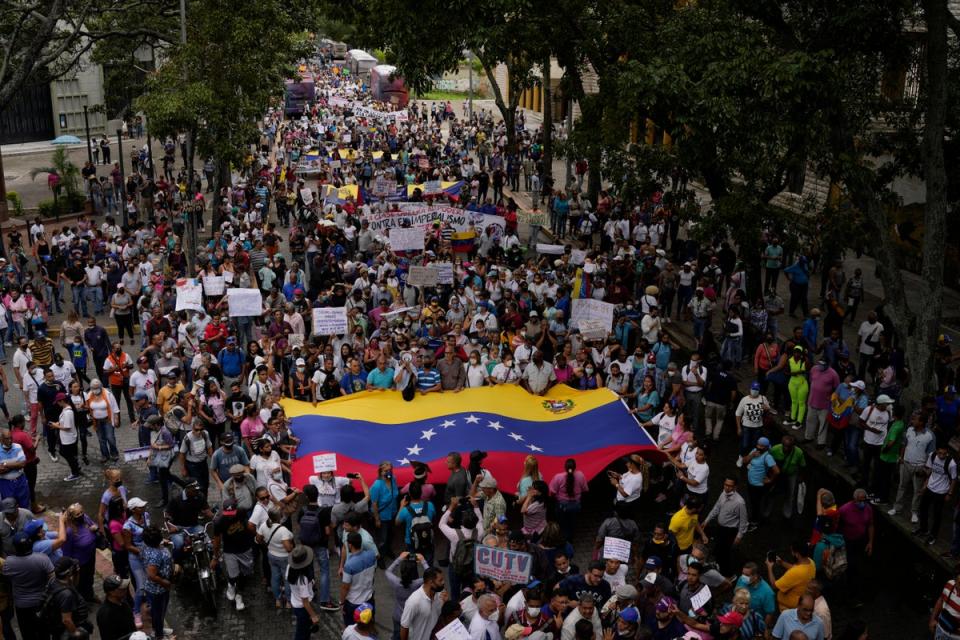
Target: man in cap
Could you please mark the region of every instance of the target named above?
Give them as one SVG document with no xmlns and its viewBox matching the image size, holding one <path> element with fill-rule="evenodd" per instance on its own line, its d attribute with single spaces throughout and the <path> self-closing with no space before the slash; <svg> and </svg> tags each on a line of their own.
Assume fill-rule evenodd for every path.
<svg viewBox="0 0 960 640">
<path fill-rule="evenodd" d="M 476 475 L 470 494 L 471 501 L 477 497 L 478 490 L 483 493 L 484 497 L 483 518 L 483 531 L 490 531 L 493 524 L 499 516 L 504 515 L 506 511 L 506 502 L 502 495 L 499 491 L 496 479 L 490 473 L 485 473 Z"/>
<path fill-rule="evenodd" d="M 244 352 L 238 348 L 237 342 L 236 338 L 231 336 L 226 339 L 226 346 L 217 354 L 217 359 L 224 377 L 224 388 L 229 389 L 231 384 L 242 376 L 243 368 L 246 356 Z"/>
<path fill-rule="evenodd" d="M 16 533 L 20 532 L 27 523 L 33 519 L 33 515 L 29 509 L 19 507 L 16 498 L 8 497 L 0 501 L 0 543 L 5 556 L 11 556 L 14 552 L 13 539 Z"/>
<path fill-rule="evenodd" d="M 234 601 L 238 611 L 246 608 L 240 593 L 244 585 L 245 579 L 253 574 L 253 549 L 255 538 L 255 528 L 253 523 L 247 520 L 246 513 L 238 511 L 237 502 L 228 498 L 223 503 L 221 512 L 214 521 L 213 530 L 213 553 L 211 561 L 211 570 L 218 566 L 221 548 L 223 552 L 223 561 L 228 583 L 226 595 L 228 600 Z"/>
<path fill-rule="evenodd" d="M 101 640 L 118 640 L 126 638 L 136 631 L 133 612 L 128 601 L 130 597 L 129 589 L 130 581 L 117 575 L 110 575 L 104 579 L 102 585 L 105 599 L 98 609 L 96 616 L 97 626 Z"/>
<path fill-rule="evenodd" d="M 743 464 L 747 467 L 748 491 L 750 500 L 751 528 L 755 528 L 765 516 L 769 509 L 765 508 L 764 501 L 780 470 L 769 450 L 771 441 L 765 437 L 760 437 L 754 449 L 743 458 Z"/>
</svg>

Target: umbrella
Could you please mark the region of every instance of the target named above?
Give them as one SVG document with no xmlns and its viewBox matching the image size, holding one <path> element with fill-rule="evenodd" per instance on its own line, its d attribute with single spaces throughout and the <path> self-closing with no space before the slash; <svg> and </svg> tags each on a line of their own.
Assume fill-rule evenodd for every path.
<svg viewBox="0 0 960 640">
<path fill-rule="evenodd" d="M 70 135 L 61 135 L 52 141 L 51 144 L 56 145 L 72 145 L 81 144 L 84 142 L 76 136 Z"/>
</svg>

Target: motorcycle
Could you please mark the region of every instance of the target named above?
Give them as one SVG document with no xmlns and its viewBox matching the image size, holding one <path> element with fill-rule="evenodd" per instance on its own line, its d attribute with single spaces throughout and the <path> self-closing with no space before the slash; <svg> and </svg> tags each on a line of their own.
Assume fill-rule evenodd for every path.
<svg viewBox="0 0 960 640">
<path fill-rule="evenodd" d="M 216 611 L 218 596 L 217 592 L 218 582 L 216 570 L 211 569 L 211 560 L 213 556 L 213 549 L 211 533 L 212 522 L 207 522 L 202 528 L 194 532 L 186 528 L 178 528 L 183 537 L 183 546 L 180 560 L 184 575 L 194 579 L 200 588 L 202 600 L 212 611 Z"/>
</svg>

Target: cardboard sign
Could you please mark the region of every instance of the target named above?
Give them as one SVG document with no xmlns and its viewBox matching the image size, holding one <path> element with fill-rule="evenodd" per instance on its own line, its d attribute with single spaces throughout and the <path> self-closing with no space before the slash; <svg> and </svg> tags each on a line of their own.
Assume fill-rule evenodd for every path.
<svg viewBox="0 0 960 640">
<path fill-rule="evenodd" d="M 295 333 L 293 334 L 289 334 L 288 339 L 289 346 L 292 348 L 295 347 L 303 347 L 305 342 L 305 338 L 304 334 L 300 333 Z"/>
<path fill-rule="evenodd" d="M 577 298 L 572 301 L 572 309 L 570 321 L 570 326 L 578 328 L 580 320 L 595 320 L 601 322 L 607 331 L 612 330 L 613 326 L 615 305 L 605 302 L 588 298 Z"/>
<path fill-rule="evenodd" d="M 451 623 L 436 632 L 437 640 L 470 640 L 470 634 L 459 618 L 455 618 Z"/>
<path fill-rule="evenodd" d="M 225 280 L 223 276 L 204 276 L 202 279 L 204 292 L 209 296 L 214 296 L 223 295 L 225 288 Z"/>
<path fill-rule="evenodd" d="M 308 186 L 300 190 L 300 194 L 303 201 L 304 205 L 308 206 L 313 203 L 313 195 L 311 190 Z"/>
<path fill-rule="evenodd" d="M 202 286 L 193 279 L 190 279 L 176 285 L 176 311 L 187 310 L 199 311 L 203 310 L 202 301 L 203 293 Z"/>
<path fill-rule="evenodd" d="M 345 307 L 321 307 L 312 309 L 313 327 L 313 331 L 315 335 L 335 335 L 347 333 L 348 329 L 347 315 Z"/>
<path fill-rule="evenodd" d="M 564 245 L 553 244 L 537 243 L 536 248 L 538 253 L 548 255 L 563 255 L 565 250 Z"/>
<path fill-rule="evenodd" d="M 481 545 L 476 545 L 474 551 L 475 573 L 495 580 L 517 584 L 526 584 L 529 580 L 532 562 L 532 557 L 529 553 L 500 548 Z"/>
<path fill-rule="evenodd" d="M 424 195 L 434 195 L 439 194 L 443 192 L 442 184 L 440 180 L 431 180 L 424 183 Z"/>
<path fill-rule="evenodd" d="M 609 536 L 604 538 L 603 551 L 602 559 L 618 560 L 622 562 L 629 562 L 631 550 L 631 545 L 630 541 Z"/>
<path fill-rule="evenodd" d="M 690 598 L 691 605 L 691 609 L 695 612 L 703 609 L 704 605 L 712 599 L 712 593 L 708 585 L 704 585 L 702 589 Z"/>
<path fill-rule="evenodd" d="M 335 453 L 327 453 L 325 454 L 318 454 L 313 456 L 313 465 L 314 473 L 328 472 L 337 471 L 337 461 Z"/>
<path fill-rule="evenodd" d="M 437 280 L 437 284 L 453 284 L 454 280 L 453 263 L 445 262 L 439 262 L 437 263 L 432 263 L 429 267 L 437 271 L 438 275 Z"/>
<path fill-rule="evenodd" d="M 140 460 L 145 460 L 149 458 L 152 449 L 148 446 L 146 447 L 142 447 L 124 450 L 124 462 L 132 462 Z"/>
<path fill-rule="evenodd" d="M 429 266 L 410 266 L 406 279 L 406 283 L 411 286 L 435 286 L 439 280 L 439 271 Z"/>
<path fill-rule="evenodd" d="M 517 210 L 517 219 L 518 223 L 524 223 L 533 226 L 546 226 L 548 223 L 548 213 L 544 211 L 525 211 Z"/>
<path fill-rule="evenodd" d="M 595 320 L 580 320 L 578 324 L 580 333 L 584 340 L 601 340 L 606 338 L 609 332 L 603 321 Z"/>
<path fill-rule="evenodd" d="M 425 246 L 425 239 L 423 229 L 415 227 L 413 228 L 397 228 L 391 229 L 389 235 L 390 247 L 392 251 L 423 251 Z"/>
<path fill-rule="evenodd" d="M 230 317 L 259 316 L 263 315 L 263 305 L 261 292 L 257 289 L 236 288 L 226 290 Z"/>
</svg>

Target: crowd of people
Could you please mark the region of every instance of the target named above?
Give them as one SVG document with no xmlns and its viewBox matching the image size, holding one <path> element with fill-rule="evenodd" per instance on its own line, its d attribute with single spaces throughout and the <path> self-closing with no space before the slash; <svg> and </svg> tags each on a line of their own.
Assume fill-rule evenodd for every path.
<svg viewBox="0 0 960 640">
<path fill-rule="evenodd" d="M 126 224 L 82 218 L 70 225 L 31 224 L 28 249 L 13 235 L 11 261 L 2 260 L 5 314 L 1 317 L 16 381 L 0 373 L 6 429 L 0 432 L 0 532 L 11 596 L 0 613 L 4 637 L 42 638 L 90 632 L 97 549 L 110 550 L 115 575 L 106 576 L 96 620 L 102 639 L 115 640 L 149 627 L 157 637 L 173 633 L 165 622 L 187 535 L 210 520 L 214 568 L 224 576 L 230 606 L 244 610 L 258 574 L 269 584 L 275 609 L 293 611 L 296 639 L 308 638 L 326 612 L 342 615 L 344 640 L 377 637 L 376 606 L 391 611 L 395 640 L 430 640 L 459 618 L 472 640 L 621 640 L 689 638 L 807 640 L 867 638 L 864 622 L 834 630 L 826 596 L 842 580 L 856 607 L 874 545 L 875 505 L 888 503 L 891 516 L 909 508 L 918 535 L 933 544 L 958 477 L 951 447 L 960 409 L 948 337 L 936 345 L 940 394 L 909 413 L 897 401 L 910 375 L 894 329 L 880 307 L 849 332 L 864 295 L 862 275 L 768 236 L 761 258 L 765 282 L 749 282 L 745 258 L 726 240 L 704 245 L 685 238 L 675 193 L 658 191 L 633 204 L 601 190 L 593 202 L 584 190 L 582 162 L 570 184 L 555 190 L 542 163 L 542 133 L 518 124 L 518 148 L 510 149 L 504 125 L 484 111 L 459 119 L 450 105 L 414 103 L 398 119 L 334 64 L 317 67 L 318 98 L 299 119 L 287 120 L 279 106 L 264 118 L 262 135 L 235 183 L 214 194 L 208 242 L 184 253 L 187 193 L 201 190 L 165 161 L 166 175 L 155 179 L 150 164 L 135 162 L 126 186 Z M 483 467 L 484 452 L 450 452 L 446 486 L 433 486 L 428 465 L 414 461 L 414 481 L 399 487 L 386 461 L 375 478 L 319 473 L 303 486 L 289 485 L 299 439 L 279 400 L 287 398 L 316 403 L 370 390 L 396 390 L 413 403 L 419 395 L 514 384 L 540 396 L 559 384 L 578 390 L 607 388 L 621 397 L 662 453 L 653 460 L 631 455 L 608 473 L 613 510 L 587 543 L 592 553 L 573 557 L 584 528 L 577 518 L 591 486 L 572 458 L 555 478 L 542 478 L 535 456 L 528 456 L 519 486 L 504 487 Z M 372 197 L 373 184 L 413 189 L 412 200 L 461 209 L 469 222 L 459 229 L 439 217 L 422 228 L 425 248 L 414 255 L 391 250 L 390 225 L 373 229 L 370 221 L 395 211 L 396 229 L 411 226 L 390 197 Z M 43 520 L 36 484 L 43 448 L 52 463 L 67 462 L 65 484 L 102 472 L 107 482 L 95 514 L 74 503 L 52 524 Z M 806 462 L 802 441 L 842 458 L 863 485 L 842 506 L 830 491 L 816 491 L 814 516 L 800 516 Z M 531 580 L 513 585 L 474 573 L 473 549 L 480 544 L 531 554 Z M 793 526 L 811 520 L 811 534 L 764 558 L 741 552 L 743 538 L 772 522 L 774 505 Z M 537 254 L 537 228 L 521 243 L 517 195 L 526 192 L 548 209 L 552 237 L 566 247 L 561 255 Z M 572 309 L 582 297 L 615 305 L 613 324 L 603 336 L 579 330 Z M 960 627 L 960 598 L 949 583 L 930 621 L 947 638 Z M 226 289 L 259 289 L 263 314 L 231 317 Z M 424 287 L 405 284 L 411 266 L 449 265 L 453 282 Z M 312 315 L 323 307 L 345 308 L 347 332 L 316 336 Z M 737 438 L 736 474 L 709 473 L 718 441 Z M 207 284 L 200 309 L 177 311 L 178 278 Z M 115 431 L 126 423 L 137 429 L 141 454 L 121 463 Z M 136 473 L 159 492 L 152 519 L 147 500 L 129 494 L 122 476 Z M 813 264 L 822 271 L 824 315 L 807 305 Z M 629 560 L 603 557 L 607 537 L 630 541 Z M 373 602 L 377 575 L 389 581 L 395 602 Z M 455 189 L 427 195 L 421 186 L 434 181 L 458 183 Z M 65 313 L 56 342 L 48 335 L 53 315 Z M 320 155 L 320 167 L 301 171 L 306 155 Z M 780 298 L 780 274 L 789 280 L 789 305 Z M 116 326 L 116 338 L 100 323 L 107 312 Z M 486 214 L 504 223 L 483 226 Z M 960 555 L 960 534 L 950 552 Z"/>
</svg>

